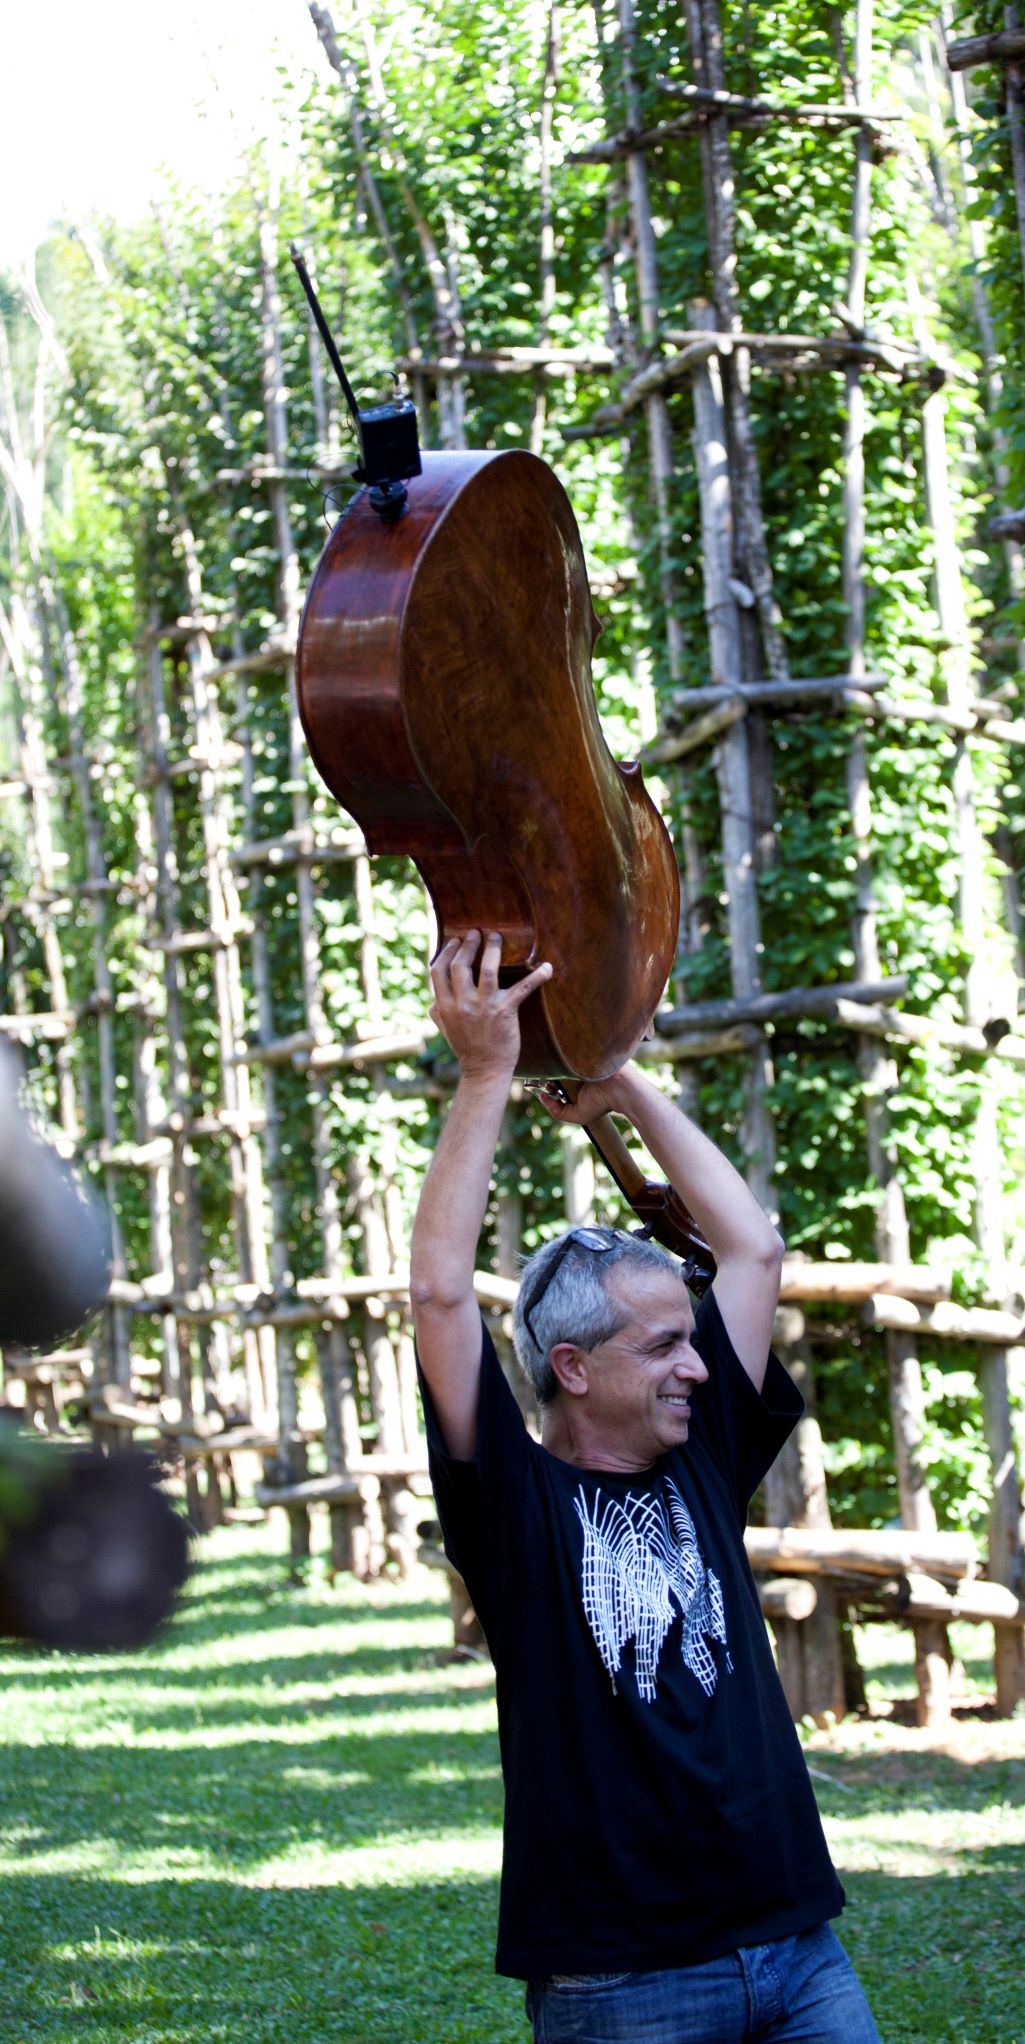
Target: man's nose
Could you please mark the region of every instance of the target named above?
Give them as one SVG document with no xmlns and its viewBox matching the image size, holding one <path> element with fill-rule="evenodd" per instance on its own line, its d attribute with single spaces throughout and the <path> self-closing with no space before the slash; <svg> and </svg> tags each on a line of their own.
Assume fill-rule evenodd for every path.
<svg viewBox="0 0 1025 2044">
<path fill-rule="evenodd" d="M 675 1374 L 696 1384 L 708 1381 L 708 1370 L 697 1351 L 689 1345 L 675 1366 Z"/>
</svg>

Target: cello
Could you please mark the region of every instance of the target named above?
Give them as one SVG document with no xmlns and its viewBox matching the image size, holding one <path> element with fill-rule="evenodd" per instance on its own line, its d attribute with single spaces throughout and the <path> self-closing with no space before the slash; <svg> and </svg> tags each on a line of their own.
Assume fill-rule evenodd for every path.
<svg viewBox="0 0 1025 2044">
<path fill-rule="evenodd" d="M 608 1078 L 627 1061 L 649 1030 L 675 955 L 681 897 L 672 842 L 635 762 L 615 762 L 601 732 L 591 682 L 591 655 L 598 631 L 577 524 L 567 494 L 548 464 L 526 451 L 419 453 L 404 400 L 360 414 L 352 402 L 361 444 L 361 488 L 329 535 L 309 586 L 299 632 L 296 677 L 299 712 L 312 758 L 327 787 L 359 824 L 371 855 L 401 854 L 414 859 L 434 907 L 439 945 L 472 929 L 493 929 L 503 936 L 501 984 L 511 985 L 545 957 L 554 971 L 521 1008 L 520 1076 L 562 1084 Z M 586 1131 L 649 1232 L 690 1259 L 689 1281 L 697 1291 L 715 1274 L 711 1253 L 674 1189 L 646 1179 L 607 1115 Z"/>
</svg>

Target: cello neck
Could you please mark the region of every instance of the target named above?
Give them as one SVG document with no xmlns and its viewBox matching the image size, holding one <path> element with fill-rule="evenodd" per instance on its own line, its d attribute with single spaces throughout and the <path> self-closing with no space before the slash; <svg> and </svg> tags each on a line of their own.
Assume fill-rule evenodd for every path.
<svg viewBox="0 0 1025 2044">
<path fill-rule="evenodd" d="M 648 1181 L 616 1126 L 611 1115 L 607 1113 L 582 1126 L 596 1153 L 600 1156 L 623 1195 L 632 1205 L 635 1198 L 643 1193 Z"/>
<path fill-rule="evenodd" d="M 699 1297 L 707 1290 L 716 1273 L 716 1262 L 710 1247 L 682 1198 L 670 1183 L 647 1178 L 607 1113 L 583 1125 L 591 1144 L 650 1235 L 663 1246 L 685 1259 L 685 1278 L 692 1291 Z"/>
</svg>

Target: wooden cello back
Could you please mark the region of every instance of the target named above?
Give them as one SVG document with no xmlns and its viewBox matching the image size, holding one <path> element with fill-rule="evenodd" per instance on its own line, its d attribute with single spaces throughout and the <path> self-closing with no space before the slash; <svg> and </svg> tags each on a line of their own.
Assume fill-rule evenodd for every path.
<svg viewBox="0 0 1025 2044">
<path fill-rule="evenodd" d="M 576 521 L 564 489 L 546 464 L 527 453 L 425 453 L 422 475 L 409 480 L 409 511 L 393 524 L 382 523 L 363 490 L 334 529 L 312 580 L 301 627 L 297 675 L 300 711 L 314 761 L 329 788 L 361 826 L 371 853 L 401 853 L 414 858 L 435 905 L 440 943 L 471 928 L 501 930 L 506 981 L 519 977 L 542 957 L 553 961 L 553 977 L 523 1008 L 520 1073 L 599 1080 L 622 1066 L 648 1028 L 673 962 L 679 915 L 679 879 L 672 844 L 635 766 L 614 762 L 600 730 L 591 683 L 591 652 L 597 629 Z"/>
</svg>

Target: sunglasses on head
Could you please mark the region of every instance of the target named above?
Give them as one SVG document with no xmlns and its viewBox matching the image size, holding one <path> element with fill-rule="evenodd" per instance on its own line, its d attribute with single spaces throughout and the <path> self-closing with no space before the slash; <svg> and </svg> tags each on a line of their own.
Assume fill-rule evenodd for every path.
<svg viewBox="0 0 1025 2044">
<path fill-rule="evenodd" d="M 615 1244 L 595 1228 L 581 1227 L 572 1230 L 565 1236 L 546 1267 L 539 1275 L 523 1307 L 523 1321 L 536 1347 L 540 1352 L 541 1346 L 532 1323 L 532 1315 L 539 1305 L 561 1265 L 572 1248 L 579 1247 L 594 1253 L 602 1253 L 611 1250 Z"/>
</svg>

